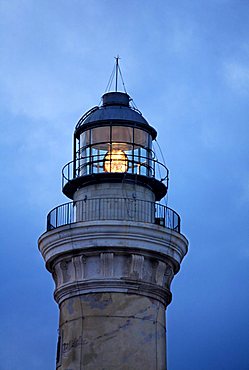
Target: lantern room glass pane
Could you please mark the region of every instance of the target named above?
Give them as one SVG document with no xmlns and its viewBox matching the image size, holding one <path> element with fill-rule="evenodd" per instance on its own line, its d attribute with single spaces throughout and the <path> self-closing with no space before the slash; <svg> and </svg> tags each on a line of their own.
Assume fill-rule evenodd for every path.
<svg viewBox="0 0 249 370">
<path fill-rule="evenodd" d="M 132 127 L 116 126 L 112 126 L 112 142 L 116 142 L 131 143 L 133 142 L 133 129 Z"/>
<path fill-rule="evenodd" d="M 146 131 L 136 128 L 134 130 L 134 141 L 135 145 L 138 145 L 144 147 L 148 147 L 149 143 L 148 137 L 149 135 Z"/>
<path fill-rule="evenodd" d="M 80 146 L 81 148 L 86 146 L 90 145 L 90 130 L 86 130 L 88 131 L 84 131 L 80 136 Z"/>
<path fill-rule="evenodd" d="M 91 130 L 91 134 L 92 138 L 91 139 L 91 143 L 94 147 L 96 146 L 95 144 L 105 143 L 110 142 L 110 126 L 105 126 L 101 127 L 94 128 Z M 97 147 L 101 148 L 101 145 Z"/>
</svg>

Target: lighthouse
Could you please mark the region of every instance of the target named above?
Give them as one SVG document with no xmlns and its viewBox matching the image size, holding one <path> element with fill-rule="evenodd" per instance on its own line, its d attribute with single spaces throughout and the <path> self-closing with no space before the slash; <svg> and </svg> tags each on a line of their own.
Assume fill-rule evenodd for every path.
<svg viewBox="0 0 249 370">
<path fill-rule="evenodd" d="M 69 198 L 69 202 L 58 206 L 49 212 L 47 218 L 47 229 L 39 239 L 39 249 L 44 259 L 47 269 L 52 275 L 55 285 L 54 297 L 59 307 L 59 321 L 56 366 L 56 370 L 166 370 L 166 323 L 165 312 L 172 296 L 170 288 L 172 280 L 179 270 L 182 259 L 187 254 L 188 242 L 181 232 L 180 216 L 173 210 L 160 202 L 168 192 L 169 171 L 164 164 L 159 162 L 153 150 L 153 142 L 157 136 L 157 132 L 133 105 L 131 97 L 125 92 L 117 91 L 117 83 L 114 91 L 107 92 L 103 95 L 101 104 L 91 109 L 82 116 L 76 125 L 73 136 L 73 159 L 62 168 L 62 191 Z"/>
</svg>

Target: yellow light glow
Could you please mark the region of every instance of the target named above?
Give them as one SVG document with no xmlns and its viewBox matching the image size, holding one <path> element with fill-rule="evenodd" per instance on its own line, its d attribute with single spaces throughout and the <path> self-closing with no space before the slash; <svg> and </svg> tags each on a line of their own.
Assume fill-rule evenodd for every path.
<svg viewBox="0 0 249 370">
<path fill-rule="evenodd" d="M 104 160 L 104 171 L 107 172 L 116 172 L 114 173 L 121 172 L 126 172 L 128 168 L 128 162 L 126 154 L 121 150 L 117 150 L 113 149 L 113 150 L 106 153 Z"/>
</svg>

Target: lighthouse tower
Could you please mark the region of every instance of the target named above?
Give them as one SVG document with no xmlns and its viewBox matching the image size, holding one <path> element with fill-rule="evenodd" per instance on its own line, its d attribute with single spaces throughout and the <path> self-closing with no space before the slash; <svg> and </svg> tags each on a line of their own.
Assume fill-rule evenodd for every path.
<svg viewBox="0 0 249 370">
<path fill-rule="evenodd" d="M 127 93 L 115 91 L 105 93 L 102 97 L 102 104 L 91 109 L 81 117 L 75 128 L 74 137 L 73 160 L 64 166 L 62 173 L 62 191 L 71 201 L 53 209 L 47 216 L 47 231 L 39 238 L 39 248 L 48 270 L 52 274 L 55 284 L 54 297 L 59 306 L 60 312 L 56 364 L 56 370 L 166 370 L 166 331 L 165 310 L 171 299 L 170 285 L 174 276 L 179 270 L 181 261 L 187 252 L 188 241 L 180 232 L 180 217 L 175 211 L 158 202 L 166 195 L 168 186 L 168 170 L 163 164 L 158 162 L 152 149 L 152 143 L 158 133 L 149 124 L 138 110 L 132 107 L 130 97 Z"/>
</svg>

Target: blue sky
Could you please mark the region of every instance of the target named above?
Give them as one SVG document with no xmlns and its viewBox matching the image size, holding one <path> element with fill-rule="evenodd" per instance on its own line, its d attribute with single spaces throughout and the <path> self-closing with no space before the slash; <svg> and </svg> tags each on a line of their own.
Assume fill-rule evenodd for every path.
<svg viewBox="0 0 249 370">
<path fill-rule="evenodd" d="M 249 268 L 248 221 L 249 199 L 248 133 L 249 65 L 249 4 L 247 0 L 170 1 L 129 0 L 125 1 L 99 0 L 42 0 L 0 0 L 0 108 L 1 134 L 0 138 L 1 202 L 0 256 L 1 300 L 0 350 L 1 370 L 53 370 L 55 366 L 55 353 L 59 310 L 53 300 L 53 282 L 37 249 L 37 239 L 44 230 L 46 213 L 55 206 L 68 200 L 61 194 L 61 167 L 72 158 L 72 134 L 77 120 L 86 110 L 98 104 L 106 86 L 117 54 L 121 55 L 121 67 L 127 90 L 145 117 L 158 130 L 158 139 L 170 172 L 170 184 L 168 204 L 179 212 L 182 218 L 183 233 L 190 239 L 190 250 L 172 286 L 173 300 L 167 311 L 168 359 L 169 370 L 248 370 L 249 317 Z"/>
</svg>

